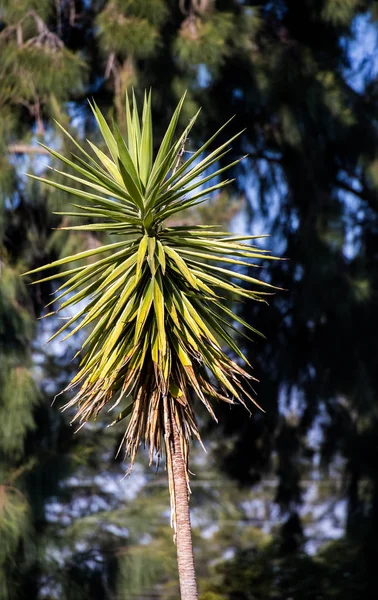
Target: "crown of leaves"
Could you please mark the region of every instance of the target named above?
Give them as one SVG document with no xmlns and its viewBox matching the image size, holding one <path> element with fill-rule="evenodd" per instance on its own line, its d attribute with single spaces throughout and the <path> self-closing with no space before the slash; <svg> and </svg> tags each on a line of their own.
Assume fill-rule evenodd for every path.
<svg viewBox="0 0 378 600">
<path fill-rule="evenodd" d="M 55 269 L 54 274 L 40 279 L 37 283 L 66 278 L 53 302 L 61 302 L 54 314 L 68 307 L 83 305 L 50 339 L 68 331 L 65 339 L 90 326 L 79 353 L 81 358 L 79 370 L 66 389 L 77 391 L 64 408 L 75 406 L 77 410 L 73 420 L 83 424 L 106 407 L 111 410 L 118 406 L 123 408 L 114 423 L 129 416 L 123 442 L 132 467 L 139 444 L 149 445 L 151 460 L 165 448 L 169 464 L 170 451 L 164 439 L 168 417 L 179 431 L 183 455 L 187 463 L 190 438 L 199 436 L 193 404 L 196 396 L 214 418 L 213 401 L 236 402 L 254 401 L 247 383 L 253 378 L 239 363 L 249 363 L 235 340 L 234 332 L 245 335 L 256 330 L 228 307 L 223 298 L 263 300 L 266 292 L 255 288 L 273 287 L 245 273 L 255 259 L 275 258 L 250 243 L 257 236 L 229 234 L 213 226 L 165 226 L 165 220 L 178 212 L 204 201 L 210 193 L 225 187 L 231 180 L 219 181 L 221 174 L 241 160 L 219 167 L 236 135 L 212 151 L 206 152 L 223 127 L 186 160 L 182 161 L 185 142 L 197 118 L 198 112 L 176 140 L 175 135 L 184 99 L 180 100 L 155 157 L 153 153 L 151 94 L 145 95 L 142 116 L 140 121 L 134 95 L 132 104 L 126 99 L 127 136 L 125 140 L 115 123 L 111 129 L 95 103 L 91 106 L 107 148 L 107 154 L 90 142 L 91 155 L 60 126 L 80 152 L 69 159 L 51 148 L 46 149 L 71 169 L 56 172 L 73 181 L 72 187 L 41 177 L 34 178 L 78 198 L 81 203 L 72 205 L 81 212 L 61 212 L 64 216 L 94 219 L 94 223 L 61 228 L 67 230 L 106 232 L 119 240 L 59 260 L 29 272 L 33 274 L 48 269 Z M 58 268 L 69 263 L 76 265 L 62 272 Z M 254 289 L 237 284 L 235 278 L 251 285 Z M 236 358 L 231 358 L 223 350 L 226 345 Z"/>
</svg>

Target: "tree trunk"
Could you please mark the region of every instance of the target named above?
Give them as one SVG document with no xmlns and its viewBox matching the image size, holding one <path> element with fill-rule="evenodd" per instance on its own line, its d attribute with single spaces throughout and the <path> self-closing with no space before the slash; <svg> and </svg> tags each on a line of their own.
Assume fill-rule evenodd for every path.
<svg viewBox="0 0 378 600">
<path fill-rule="evenodd" d="M 197 600 L 198 596 L 194 563 L 189 505 L 188 489 L 186 476 L 185 463 L 182 454 L 179 435 L 175 423 L 172 423 L 172 469 L 175 498 L 176 520 L 176 541 L 181 600 Z"/>
</svg>

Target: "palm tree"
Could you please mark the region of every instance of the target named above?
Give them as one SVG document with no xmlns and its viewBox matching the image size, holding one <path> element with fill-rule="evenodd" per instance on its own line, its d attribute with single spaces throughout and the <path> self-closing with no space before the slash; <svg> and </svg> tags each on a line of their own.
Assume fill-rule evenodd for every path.
<svg viewBox="0 0 378 600">
<path fill-rule="evenodd" d="M 164 454 L 168 474 L 172 520 L 177 548 L 181 600 L 194 600 L 197 596 L 190 526 L 188 461 L 190 439 L 200 439 L 194 408 L 194 397 L 200 400 L 215 419 L 212 402 L 218 400 L 229 403 L 255 401 L 248 386 L 253 377 L 239 365 L 248 362 L 231 333 L 241 333 L 240 326 L 255 333 L 255 329 L 227 307 L 219 294 L 262 301 L 266 292 L 247 289 L 236 284 L 235 277 L 255 286 L 269 286 L 239 270 L 235 273 L 229 266 L 251 267 L 250 259 L 268 258 L 266 252 L 251 245 L 252 235 L 235 236 L 211 226 L 166 226 L 165 221 L 176 213 L 204 201 L 210 193 L 225 186 L 229 181 L 219 181 L 219 175 L 239 161 L 222 168 L 218 166 L 235 136 L 210 152 L 205 152 L 223 127 L 186 160 L 182 162 L 185 143 L 198 115 L 194 116 L 178 139 L 174 137 L 184 99 L 180 100 L 155 157 L 153 151 L 151 95 L 145 95 L 141 121 L 133 93 L 132 103 L 126 100 L 127 139 L 123 138 L 115 123 L 111 129 L 95 103 L 91 106 L 108 150 L 107 154 L 88 141 L 92 153 L 88 153 L 62 128 L 81 153 L 69 159 L 52 149 L 46 149 L 71 169 L 57 172 L 73 181 L 73 188 L 39 176 L 33 178 L 78 197 L 81 203 L 72 205 L 80 212 L 58 213 L 70 217 L 93 218 L 94 223 L 61 228 L 82 231 L 106 232 L 119 240 L 59 260 L 29 272 L 33 274 L 46 269 L 56 270 L 36 283 L 67 277 L 54 302 L 63 300 L 56 312 L 81 303 L 79 309 L 50 339 L 66 332 L 65 339 L 92 324 L 79 353 L 81 358 L 79 370 L 65 391 L 76 391 L 64 408 L 77 407 L 74 419 L 81 426 L 103 409 L 119 407 L 120 413 L 112 424 L 129 417 L 121 445 L 132 466 L 140 443 L 149 446 L 150 461 Z M 235 355 L 234 361 L 221 349 L 225 344 Z M 61 273 L 55 269 L 69 263 L 75 265 Z M 213 185 L 203 188 L 212 179 Z"/>
</svg>

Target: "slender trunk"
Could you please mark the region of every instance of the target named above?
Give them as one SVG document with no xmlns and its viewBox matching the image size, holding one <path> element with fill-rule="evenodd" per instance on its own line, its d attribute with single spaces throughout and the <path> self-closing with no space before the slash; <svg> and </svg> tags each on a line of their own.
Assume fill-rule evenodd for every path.
<svg viewBox="0 0 378 600">
<path fill-rule="evenodd" d="M 181 600 L 197 600 L 198 596 L 193 554 L 190 517 L 188 492 L 185 465 L 181 450 L 179 434 L 173 422 L 172 443 L 172 465 L 175 500 L 176 522 L 176 541 Z"/>
</svg>

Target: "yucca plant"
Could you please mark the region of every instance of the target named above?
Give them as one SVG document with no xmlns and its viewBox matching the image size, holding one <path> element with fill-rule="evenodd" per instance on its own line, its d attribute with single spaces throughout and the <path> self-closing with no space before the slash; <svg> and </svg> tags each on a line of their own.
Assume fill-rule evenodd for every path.
<svg viewBox="0 0 378 600">
<path fill-rule="evenodd" d="M 141 121 L 134 98 L 126 100 L 127 135 L 125 140 L 114 123 L 111 129 L 95 103 L 91 106 L 108 151 L 107 155 L 89 141 L 90 154 L 64 130 L 79 152 L 70 159 L 49 148 L 50 153 L 71 169 L 56 172 L 74 181 L 71 187 L 40 177 L 33 178 L 80 198 L 80 204 L 72 204 L 79 212 L 58 213 L 70 217 L 92 218 L 96 223 L 61 228 L 82 231 L 105 232 L 115 237 L 115 241 L 56 261 L 27 273 L 53 269 L 55 273 L 34 283 L 66 278 L 53 302 L 63 301 L 53 315 L 67 307 L 82 306 L 51 338 L 67 332 L 64 339 L 88 327 L 88 334 L 80 350 L 80 368 L 65 391 L 76 391 L 64 408 L 76 407 L 74 421 L 81 425 L 98 416 L 101 410 L 118 408 L 119 414 L 113 423 L 129 418 L 121 445 L 132 467 L 139 444 L 148 446 L 150 459 L 165 457 L 169 483 L 172 519 L 177 547 L 181 600 L 193 600 L 197 595 L 192 548 L 188 498 L 189 490 L 188 463 L 190 439 L 200 439 L 194 407 L 196 401 L 202 402 L 214 419 L 213 402 L 255 402 L 249 385 L 253 377 L 239 363 L 249 363 L 235 341 L 233 332 L 242 333 L 242 328 L 258 333 L 228 307 L 223 297 L 262 301 L 266 291 L 257 291 L 256 287 L 269 285 L 247 275 L 242 269 L 251 266 L 251 260 L 268 258 L 267 252 L 250 245 L 255 236 L 229 234 L 213 226 L 169 227 L 164 222 L 174 214 L 204 201 L 209 194 L 224 187 L 229 181 L 220 181 L 221 174 L 239 161 L 219 167 L 235 136 L 212 151 L 206 152 L 222 128 L 183 162 L 185 143 L 198 115 L 194 116 L 178 139 L 175 134 L 184 100 L 180 100 L 154 159 L 150 94 L 145 96 Z M 253 290 L 235 283 L 236 278 L 254 286 Z M 62 272 L 56 269 L 69 263 L 76 265 Z M 224 346 L 234 354 L 234 360 L 225 353 Z M 231 270 L 231 264 L 240 267 L 238 271 Z M 217 181 L 209 187 L 204 186 L 212 180 Z"/>
</svg>

